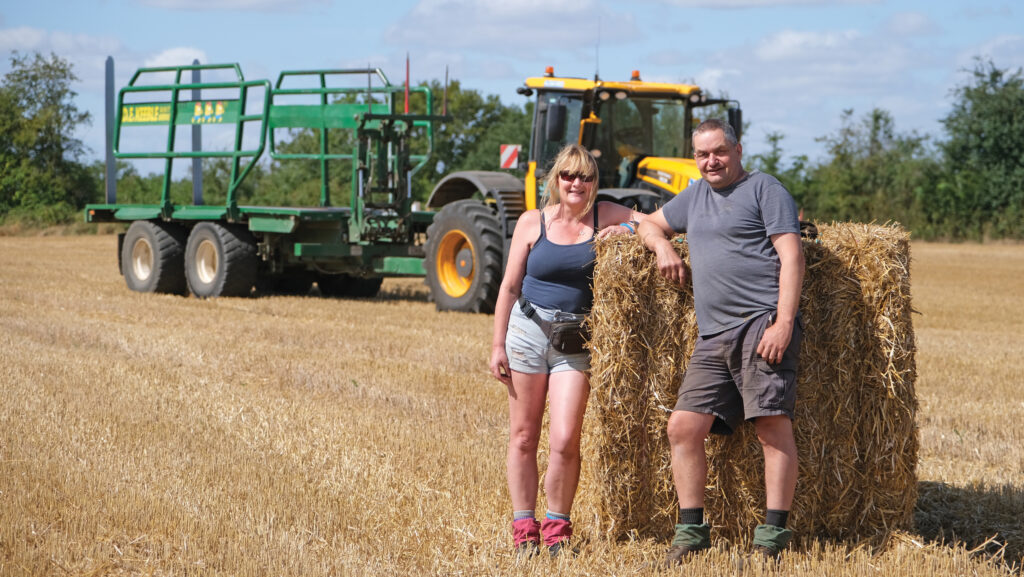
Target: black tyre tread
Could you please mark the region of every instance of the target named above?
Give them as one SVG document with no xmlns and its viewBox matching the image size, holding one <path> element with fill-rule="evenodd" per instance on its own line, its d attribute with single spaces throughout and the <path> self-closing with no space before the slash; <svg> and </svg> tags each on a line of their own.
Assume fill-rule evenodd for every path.
<svg viewBox="0 0 1024 577">
<path fill-rule="evenodd" d="M 184 295 L 187 291 L 184 266 L 184 256 L 187 233 L 185 229 L 174 224 L 157 221 L 135 221 L 128 229 L 122 251 L 122 263 L 127 263 L 127 267 L 122 271 L 130 289 L 138 290 L 129 279 L 131 263 L 130 255 L 132 246 L 139 236 L 148 236 L 153 246 L 154 255 L 153 280 L 149 283 L 149 292 Z"/>
<path fill-rule="evenodd" d="M 220 269 L 208 295 L 198 288 L 198 281 L 193 281 L 194 262 L 187 262 L 185 266 L 189 289 L 198 297 L 249 296 L 257 280 L 258 266 L 256 241 L 250 232 L 242 226 L 207 222 L 195 225 L 190 235 L 189 244 L 186 248 L 186 260 L 194 259 L 194 250 L 192 244 L 204 231 L 208 231 L 216 238 L 220 254 Z"/>
<path fill-rule="evenodd" d="M 224 248 L 223 262 L 224 270 L 224 278 L 221 296 L 249 296 L 256 281 L 257 273 L 257 249 L 255 240 L 249 231 L 238 225 L 219 225 L 221 242 Z"/>
<path fill-rule="evenodd" d="M 472 199 L 464 199 L 445 205 L 428 228 L 425 263 L 426 280 L 438 311 L 449 310 L 466 312 L 493 313 L 501 280 L 504 244 L 499 223 L 492 211 L 480 201 Z M 448 230 L 462 229 L 469 237 L 477 237 L 480 241 L 477 255 L 479 270 L 475 272 L 474 282 L 465 295 L 456 299 L 444 293 L 436 277 L 436 256 L 440 240 Z"/>
</svg>

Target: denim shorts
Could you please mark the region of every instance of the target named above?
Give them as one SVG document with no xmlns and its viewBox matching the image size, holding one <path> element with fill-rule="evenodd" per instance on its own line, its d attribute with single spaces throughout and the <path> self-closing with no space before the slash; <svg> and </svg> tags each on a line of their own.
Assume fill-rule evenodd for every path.
<svg viewBox="0 0 1024 577">
<path fill-rule="evenodd" d="M 517 301 L 512 308 L 506 338 L 505 347 L 510 369 L 521 373 L 540 374 L 547 374 L 570 370 L 582 372 L 588 372 L 590 368 L 590 351 L 573 354 L 561 353 L 552 347 L 549 340 L 537 322 L 525 316 Z M 547 321 L 553 320 L 556 315 L 566 314 L 534 306 L 535 314 Z"/>
<path fill-rule="evenodd" d="M 757 347 L 770 321 L 768 312 L 746 321 L 739 326 L 711 336 L 699 338 L 692 354 L 680 387 L 675 409 L 716 415 L 710 432 L 729 435 L 744 421 L 763 416 L 785 415 L 793 420 L 795 410 L 797 365 L 803 330 L 802 316 L 798 315 L 790 342 L 780 363 L 771 365 L 757 354 Z"/>
</svg>

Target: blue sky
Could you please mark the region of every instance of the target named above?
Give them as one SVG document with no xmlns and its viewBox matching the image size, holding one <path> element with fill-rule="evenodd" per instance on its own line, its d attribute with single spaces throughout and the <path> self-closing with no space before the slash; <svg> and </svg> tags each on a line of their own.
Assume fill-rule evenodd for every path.
<svg viewBox="0 0 1024 577">
<path fill-rule="evenodd" d="M 916 132 L 943 138 L 940 120 L 951 110 L 951 89 L 966 82 L 976 56 L 991 59 L 1000 69 L 1024 67 L 1024 6 L 1009 0 L 834 0 L 397 0 L 24 0 L 0 5 L 0 74 L 8 72 L 10 51 L 54 53 L 72 62 L 81 81 L 75 85 L 78 106 L 93 113 L 94 124 L 79 135 L 97 158 L 103 154 L 102 104 L 104 60 L 114 56 L 119 88 L 137 67 L 173 64 L 239 62 L 247 79 L 272 78 L 285 69 L 380 66 L 394 82 L 402 82 L 406 52 L 410 54 L 413 81 L 444 78 L 445 67 L 464 87 L 499 96 L 505 103 L 524 103 L 515 90 L 527 76 L 540 75 L 548 64 L 564 75 L 626 80 L 635 68 L 648 80 L 696 82 L 705 88 L 741 100 L 749 129 L 744 142 L 746 156 L 764 151 L 766 133 L 782 132 L 785 154 L 822 158 L 826 149 L 816 139 L 838 130 L 842 111 L 851 108 L 858 119 L 875 107 L 890 111 L 900 133 Z"/>
</svg>

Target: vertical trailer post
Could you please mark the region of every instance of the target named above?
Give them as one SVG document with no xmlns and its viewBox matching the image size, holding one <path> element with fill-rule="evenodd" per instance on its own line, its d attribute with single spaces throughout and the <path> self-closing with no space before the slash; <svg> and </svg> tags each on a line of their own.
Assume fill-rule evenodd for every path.
<svg viewBox="0 0 1024 577">
<path fill-rule="evenodd" d="M 202 158 L 197 156 L 192 159 L 193 205 L 203 205 L 203 181 Z M 198 152 L 202 150 L 201 125 L 195 124 L 191 127 L 192 133 L 192 152 Z M 200 69 L 196 68 L 192 70 L 192 76 L 191 80 L 193 84 L 199 84 L 201 81 L 201 74 Z M 201 99 L 201 90 L 195 87 L 192 91 L 192 98 L 195 103 Z M 195 67 L 200 64 L 197 58 L 192 63 Z"/>
<path fill-rule="evenodd" d="M 105 179 L 105 203 L 110 204 L 116 203 L 116 161 L 113 154 L 113 144 L 115 123 L 114 88 L 114 62 L 112 57 L 108 56 L 105 65 L 105 160 L 106 164 Z"/>
</svg>

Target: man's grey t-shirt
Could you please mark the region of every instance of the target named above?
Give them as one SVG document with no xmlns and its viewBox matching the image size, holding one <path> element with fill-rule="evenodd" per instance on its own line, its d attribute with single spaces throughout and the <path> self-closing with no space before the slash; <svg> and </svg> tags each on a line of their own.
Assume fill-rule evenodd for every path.
<svg viewBox="0 0 1024 577">
<path fill-rule="evenodd" d="M 752 172 L 727 189 L 714 190 L 703 178 L 693 184 L 663 206 L 663 214 L 670 227 L 687 235 L 698 329 L 701 336 L 713 335 L 737 326 L 756 315 L 776 309 L 778 303 L 780 260 L 770 240 L 771 235 L 783 233 L 799 233 L 799 219 L 795 202 L 789 193 L 775 177 L 759 172 Z"/>
</svg>

